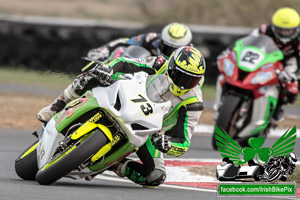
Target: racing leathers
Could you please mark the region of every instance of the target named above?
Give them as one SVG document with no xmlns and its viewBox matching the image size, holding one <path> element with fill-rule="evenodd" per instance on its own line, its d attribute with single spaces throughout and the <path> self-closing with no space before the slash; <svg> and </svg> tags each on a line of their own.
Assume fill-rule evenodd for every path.
<svg viewBox="0 0 300 200">
<path fill-rule="evenodd" d="M 112 41 L 104 45 L 94 49 L 92 49 L 88 52 L 87 57 L 91 60 L 96 60 L 103 61 L 109 58 L 109 57 L 113 51 L 119 47 L 127 47 L 131 45 L 140 46 L 148 50 L 152 56 L 157 56 L 161 54 L 161 52 L 159 48 L 160 41 L 161 39 L 160 34 L 154 33 L 155 32 L 151 32 L 146 34 L 142 34 L 129 38 L 120 38 Z"/>
<path fill-rule="evenodd" d="M 297 79 L 299 79 L 300 72 L 299 68 L 300 64 L 300 36 L 290 41 L 291 42 L 284 43 L 280 40 L 276 38 L 273 32 L 270 24 L 263 24 L 261 27 L 251 32 L 251 36 L 252 35 L 264 34 L 272 38 L 276 45 L 282 52 L 284 56 L 282 62 L 284 70 L 278 74 L 278 79 L 280 83 L 280 93 L 279 98 L 278 105 L 274 114 L 273 118 L 279 121 L 283 119 L 283 112 L 282 105 L 289 103 L 293 103 L 297 99 L 298 91 L 298 84 Z M 216 86 L 217 90 L 216 95 L 216 102 L 214 106 L 214 110 L 218 110 L 220 104 L 222 92 L 222 88 L 221 83 L 223 79 L 223 75 L 219 75 Z M 233 46 L 224 51 L 221 55 L 224 53 L 226 54 Z"/>
<path fill-rule="evenodd" d="M 257 32 L 260 34 L 264 34 L 272 38 L 278 48 L 283 52 L 284 58 L 282 62 L 284 70 L 279 74 L 278 78 L 280 82 L 281 86 L 281 91 L 279 99 L 278 105 L 275 112 L 274 117 L 277 120 L 281 120 L 283 117 L 283 112 L 282 105 L 288 103 L 293 103 L 297 99 L 298 91 L 298 83 L 297 76 L 299 76 L 300 62 L 300 36 L 299 36 L 292 40 L 284 44 L 280 39 L 277 39 L 271 27 L 271 24 L 262 24 L 261 27 L 253 31 L 252 34 L 257 34 Z"/>
<path fill-rule="evenodd" d="M 149 57 L 146 59 L 129 59 L 121 57 L 106 61 L 101 64 L 93 63 L 94 67 L 90 70 L 79 75 L 72 84 L 67 87 L 61 96 L 56 99 L 53 103 L 48 106 L 54 112 L 60 111 L 54 109 L 60 106 L 55 106 L 59 100 L 66 103 L 79 96 L 83 95 L 86 91 L 98 86 L 99 82 L 97 75 L 98 70 L 103 71 L 103 65 L 108 66 L 114 71 L 112 77 L 117 78 L 125 74 L 143 71 L 152 76 L 147 83 L 147 92 L 149 97 L 153 101 L 161 102 L 162 101 L 170 100 L 172 105 L 169 113 L 164 116 L 163 124 L 163 128 L 157 135 L 163 134 L 170 137 L 170 147 L 165 151 L 167 155 L 176 156 L 180 156 L 186 152 L 189 148 L 194 127 L 198 124 L 203 108 L 202 92 L 199 85 L 181 96 L 176 96 L 171 93 L 165 85 L 168 85 L 166 75 L 164 72 L 168 62 L 161 56 L 158 57 Z M 166 173 L 163 156 L 163 153 L 156 148 L 153 144 L 153 139 L 148 138 L 147 142 L 136 152 L 139 158 L 142 163 L 136 162 L 132 160 L 124 160 L 115 167 L 118 175 L 127 177 L 134 182 L 138 184 L 150 186 L 157 186 L 164 182 L 166 178 Z M 155 96 L 150 96 L 154 94 L 160 94 Z M 40 114 L 44 114 L 41 109 Z"/>
</svg>

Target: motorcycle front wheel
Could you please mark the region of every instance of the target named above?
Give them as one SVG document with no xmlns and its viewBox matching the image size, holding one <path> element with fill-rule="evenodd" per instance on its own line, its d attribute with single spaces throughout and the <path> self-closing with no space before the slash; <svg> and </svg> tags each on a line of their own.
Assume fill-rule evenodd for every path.
<svg viewBox="0 0 300 200">
<path fill-rule="evenodd" d="M 217 125 L 220 129 L 224 129 L 233 139 L 235 135 L 231 135 L 233 134 L 229 131 L 231 126 L 231 125 L 235 123 L 236 119 L 233 119 L 234 117 L 237 113 L 237 109 L 239 108 L 241 100 L 242 100 L 241 97 L 236 96 L 232 95 L 228 95 L 224 97 L 224 98 L 221 109 L 220 109 L 218 117 L 216 121 L 216 127 Z M 212 138 L 212 143 L 213 149 L 217 150 L 216 137 L 215 139 L 216 135 L 215 129 Z"/>
<path fill-rule="evenodd" d="M 39 184 L 44 185 L 49 185 L 55 182 L 62 177 L 66 175 L 76 168 L 81 164 L 88 159 L 104 146 L 107 142 L 107 138 L 101 130 L 96 129 L 88 138 L 78 145 L 74 144 L 74 145 L 67 148 L 58 156 L 56 156 L 41 168 L 36 175 L 36 180 Z"/>
<path fill-rule="evenodd" d="M 26 180 L 35 180 L 36 173 L 38 172 L 37 155 L 36 148 L 38 144 L 38 140 L 31 145 L 21 154 L 18 157 L 15 161 L 15 170 L 18 176 L 23 179 Z"/>
</svg>

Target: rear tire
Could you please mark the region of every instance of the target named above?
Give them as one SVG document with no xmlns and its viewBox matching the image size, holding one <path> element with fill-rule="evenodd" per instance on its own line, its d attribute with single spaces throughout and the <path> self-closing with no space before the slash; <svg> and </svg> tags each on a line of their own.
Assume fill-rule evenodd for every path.
<svg viewBox="0 0 300 200">
<path fill-rule="evenodd" d="M 97 129 L 88 138 L 79 145 L 72 150 L 67 154 L 63 156 L 63 153 L 57 158 L 45 169 L 41 168 L 36 175 L 36 179 L 39 184 L 44 185 L 49 185 L 53 183 L 62 177 L 66 175 L 76 168 L 94 154 L 104 146 L 107 142 L 107 138 L 101 130 Z M 50 163 L 48 162 L 46 165 Z M 66 150 L 67 151 L 70 149 Z"/>
<path fill-rule="evenodd" d="M 15 161 L 15 170 L 18 176 L 23 179 L 26 180 L 35 180 L 36 173 L 38 172 L 37 156 L 36 147 L 38 140 L 31 145 L 21 154 L 19 156 Z"/>
<path fill-rule="evenodd" d="M 221 109 L 220 109 L 218 117 L 216 121 L 216 127 L 217 125 L 220 129 L 224 129 L 229 135 L 229 130 L 232 123 L 236 123 L 232 121 L 232 119 L 238 108 L 242 99 L 241 98 L 241 97 L 230 95 L 229 95 L 224 98 Z M 216 134 L 215 129 L 212 138 L 212 143 L 213 149 L 217 150 L 216 140 L 215 137 Z"/>
</svg>

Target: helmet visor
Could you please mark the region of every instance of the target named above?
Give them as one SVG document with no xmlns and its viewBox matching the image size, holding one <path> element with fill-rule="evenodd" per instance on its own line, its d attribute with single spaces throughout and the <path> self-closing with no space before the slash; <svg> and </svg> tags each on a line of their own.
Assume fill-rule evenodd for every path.
<svg viewBox="0 0 300 200">
<path fill-rule="evenodd" d="M 190 73 L 182 69 L 176 65 L 174 67 L 170 69 L 169 67 L 168 72 L 168 74 L 171 79 L 172 79 L 173 83 L 177 86 L 182 90 L 187 89 L 191 89 L 195 87 L 199 82 L 201 79 L 203 75 L 196 74 Z"/>
<path fill-rule="evenodd" d="M 299 29 L 298 27 L 296 28 L 281 28 L 274 26 L 274 32 L 277 37 L 285 39 L 291 39 L 296 38 L 299 33 Z"/>
<path fill-rule="evenodd" d="M 160 41 L 160 45 L 159 47 L 161 51 L 161 53 L 169 57 L 173 52 L 174 51 L 179 47 L 173 47 L 167 44 L 162 40 Z"/>
</svg>

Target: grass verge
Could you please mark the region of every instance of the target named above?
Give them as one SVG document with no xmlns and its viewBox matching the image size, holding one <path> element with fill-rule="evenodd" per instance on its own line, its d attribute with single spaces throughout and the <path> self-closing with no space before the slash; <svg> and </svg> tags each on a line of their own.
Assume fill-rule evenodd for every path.
<svg viewBox="0 0 300 200">
<path fill-rule="evenodd" d="M 71 83 L 75 77 L 74 75 L 68 75 L 60 73 L 49 72 L 41 72 L 22 68 L 4 67 L 0 67 L 0 83 L 13 84 L 20 85 L 18 84 L 33 85 L 38 85 L 46 88 L 57 89 L 61 89 L 65 87 Z"/>
</svg>

